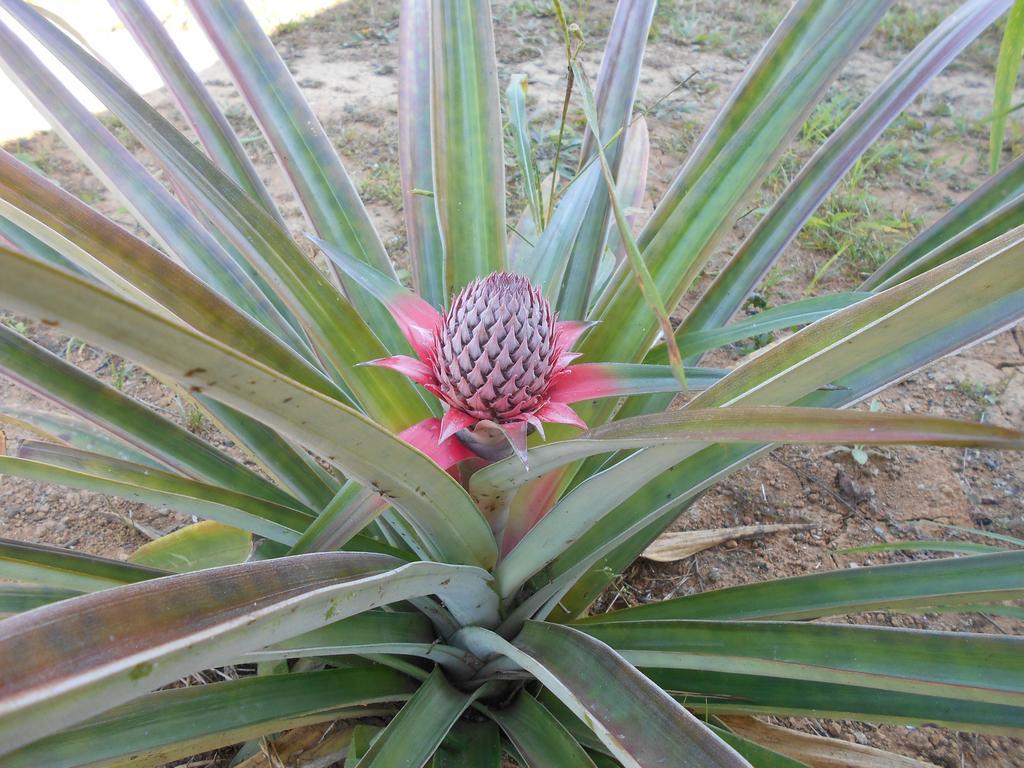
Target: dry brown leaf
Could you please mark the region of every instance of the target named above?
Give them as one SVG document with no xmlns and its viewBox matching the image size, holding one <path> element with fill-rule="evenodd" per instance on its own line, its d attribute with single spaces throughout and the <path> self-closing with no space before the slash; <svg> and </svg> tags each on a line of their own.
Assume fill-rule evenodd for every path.
<svg viewBox="0 0 1024 768">
<path fill-rule="evenodd" d="M 319 724 L 296 728 L 282 735 L 273 741 L 264 741 L 261 752 L 245 760 L 236 768 L 328 768 L 344 758 L 351 742 L 353 726 L 339 721 L 327 725 Z"/>
<path fill-rule="evenodd" d="M 802 762 L 813 768 L 938 768 L 934 764 L 921 761 L 875 748 L 847 742 L 842 740 L 823 737 L 769 724 L 752 717 L 721 717 L 724 723 L 738 735 L 756 742 L 767 748 Z"/>
<path fill-rule="evenodd" d="M 0 430 L 0 456 L 6 455 L 7 451 L 7 441 L 6 436 L 3 430 Z"/>
<path fill-rule="evenodd" d="M 812 524 L 767 524 L 727 528 L 672 532 L 663 534 L 644 550 L 642 557 L 657 562 L 671 562 L 684 559 L 704 550 L 732 540 L 753 537 L 772 533 L 811 528 Z"/>
</svg>

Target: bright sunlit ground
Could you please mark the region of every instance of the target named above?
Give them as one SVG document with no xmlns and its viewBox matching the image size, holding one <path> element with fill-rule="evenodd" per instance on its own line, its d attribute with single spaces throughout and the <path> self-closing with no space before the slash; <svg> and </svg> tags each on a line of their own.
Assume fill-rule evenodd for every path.
<svg viewBox="0 0 1024 768">
<path fill-rule="evenodd" d="M 116 14 L 105 0 L 35 0 L 34 4 L 63 21 L 87 42 L 94 52 L 105 60 L 138 91 L 146 93 L 163 86 L 160 79 L 146 57 L 138 48 Z M 194 69 L 204 74 L 217 75 L 204 72 L 217 64 L 217 56 L 200 28 L 191 17 L 185 0 L 150 0 L 149 5 L 156 12 Z M 4 105 L 0 124 L 0 142 L 26 136 L 49 127 L 45 118 L 36 110 L 4 72 L 0 72 L 0 104 Z M 299 20 L 345 0 L 249 0 L 249 5 L 267 30 Z M 94 98 L 68 74 L 61 78 L 82 101 L 94 111 L 101 111 L 100 103 Z M 26 34 L 22 37 L 49 63 L 53 58 L 41 53 L 39 46 Z M 6 14 L 0 10 L 0 19 L 10 20 Z"/>
</svg>

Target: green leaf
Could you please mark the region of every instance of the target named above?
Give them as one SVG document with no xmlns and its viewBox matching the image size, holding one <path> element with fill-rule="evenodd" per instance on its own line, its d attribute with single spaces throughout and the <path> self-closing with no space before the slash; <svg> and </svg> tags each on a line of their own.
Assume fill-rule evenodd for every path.
<svg viewBox="0 0 1024 768">
<path fill-rule="evenodd" d="M 298 726 L 335 719 L 362 710 L 368 715 L 380 704 L 406 700 L 415 689 L 413 682 L 399 673 L 379 666 L 248 678 L 155 692 L 78 726 L 43 739 L 4 757 L 5 765 L 13 768 L 46 766 L 50 768 L 75 768 L 125 765 L 152 768 L 200 753 Z"/>
<path fill-rule="evenodd" d="M 0 236 L 16 249 L 39 260 L 48 262 L 57 266 L 82 275 L 86 274 L 80 267 L 62 254 L 56 249 L 37 237 L 26 229 L 3 214 L 11 212 L 3 209 L 7 206 L 0 206 Z"/>
<path fill-rule="evenodd" d="M 1004 29 L 997 62 L 992 112 L 993 118 L 990 139 L 989 161 L 991 174 L 998 172 L 1002 152 L 1005 128 L 1024 49 L 1024 1 L 1016 0 L 1011 9 Z"/>
<path fill-rule="evenodd" d="M 507 461 L 494 464 L 474 476 L 471 487 L 482 505 L 496 497 L 504 499 L 512 488 L 565 464 L 603 451 L 648 448 L 622 463 L 630 468 L 628 476 L 617 465 L 579 485 L 550 510 L 500 563 L 494 573 L 502 595 L 511 596 L 527 579 L 573 545 L 605 515 L 645 485 L 696 452 L 701 444 L 790 442 L 832 444 L 843 443 L 967 445 L 977 443 L 1024 449 L 1024 433 L 952 420 L 880 413 L 780 407 L 747 408 L 735 406 L 727 408 L 685 409 L 618 421 L 599 427 L 574 440 L 546 444 L 531 452 L 531 470 L 513 475 Z"/>
<path fill-rule="evenodd" d="M 36 584 L 16 584 L 0 583 L 0 614 L 18 613 L 29 610 L 80 595 L 81 591 L 73 589 L 69 589 Z M 6 570 L 7 563 L 0 563 L 0 570 Z M 2 547 L 2 540 L 0 540 L 0 547 Z"/>
<path fill-rule="evenodd" d="M 99 381 L 12 330 L 0 325 L 0 370 L 13 380 L 92 421 L 126 442 L 183 474 L 195 476 L 238 492 L 283 504 L 298 503 L 290 495 L 194 435 L 114 388 Z"/>
<path fill-rule="evenodd" d="M 891 257 L 866 280 L 862 287 L 868 289 L 888 288 L 964 253 L 1008 231 L 1019 224 L 1024 203 L 1024 156 L 1016 159 L 980 186 Z"/>
<path fill-rule="evenodd" d="M 767 172 L 841 66 L 880 17 L 888 1 L 857 3 L 813 14 L 802 4 L 796 5 L 766 48 L 767 52 L 748 73 L 679 176 L 639 238 L 643 256 L 666 307 L 674 308 L 704 265 L 718 236 L 735 220 L 734 212 Z M 644 357 L 659 328 L 638 286 L 623 268 L 612 279 L 594 316 L 605 321 L 587 336 L 580 349 L 587 360 L 639 361 Z M 812 27 L 816 33 L 814 55 L 788 57 L 808 43 L 803 36 Z M 822 16 L 840 15 L 842 19 L 823 30 L 816 25 Z M 770 53 L 775 47 L 787 52 L 773 57 Z M 764 78 L 773 83 L 770 92 Z"/>
<path fill-rule="evenodd" d="M 526 768 L 548 768 L 555 765 L 561 768 L 594 768 L 594 764 L 586 752 L 567 730 L 552 715 L 549 710 L 526 691 L 521 691 L 511 705 L 494 711 L 493 717 L 504 731 L 526 764 Z"/>
<path fill-rule="evenodd" d="M 215 222 L 234 247 L 268 284 L 273 285 L 297 315 L 316 348 L 374 418 L 393 429 L 403 429 L 429 415 L 412 383 L 395 375 L 393 387 L 380 387 L 380 373 L 358 365 L 387 355 L 389 347 L 407 349 L 389 312 L 368 294 L 366 306 L 348 304 L 300 249 L 284 229 L 262 208 L 237 187 L 189 141 L 139 95 L 20 1 L 12 0 L 17 16 L 108 105 L 160 160 L 170 175 L 175 178 L 204 215 Z M 242 19 L 234 18 L 232 29 L 237 33 Z M 353 282 L 352 291 L 362 290 Z M 377 336 L 391 344 L 382 345 Z"/>
<path fill-rule="evenodd" d="M 21 256 L 0 250 L 0 269 L 9 279 L 0 284 L 0 304 L 36 317 L 62 318 L 71 332 L 143 364 L 223 402 L 296 439 L 368 487 L 388 496 L 393 506 L 406 516 L 444 561 L 473 563 L 488 567 L 496 560 L 496 546 L 489 526 L 463 488 L 430 459 L 357 412 L 281 376 L 225 346 L 162 319 L 97 288 Z"/>
<path fill-rule="evenodd" d="M 258 21 L 244 0 L 216 0 L 212 2 L 190 3 L 190 9 L 224 62 L 293 187 L 307 217 L 321 238 L 335 244 L 382 271 L 393 275 L 392 265 L 349 176 L 341 163 L 328 135 L 302 95 L 287 66 L 261 28 Z M 385 308 L 341 276 L 341 283 L 356 308 L 355 316 L 370 325 L 389 349 L 396 351 L 403 349 L 400 337 Z"/>
<path fill-rule="evenodd" d="M 207 284 L 144 241 L 95 211 L 77 198 L 15 160 L 10 154 L 0 151 L 0 197 L 62 242 L 65 256 L 118 291 L 145 304 L 162 307 L 198 330 L 220 340 L 326 394 L 344 399 L 338 388 L 293 349 L 274 336 Z"/>
<path fill-rule="evenodd" d="M 1012 551 L 983 555 L 839 570 L 721 589 L 634 607 L 583 619 L 579 623 L 664 619 L 797 620 L 892 609 L 905 610 L 942 604 L 993 602 L 1024 597 L 1024 552 Z"/>
<path fill-rule="evenodd" d="M 655 0 L 636 0 L 617 4 L 597 80 L 596 99 L 590 92 L 590 86 L 579 76 L 579 59 L 571 57 L 570 65 L 574 72 L 574 83 L 580 87 L 589 126 L 581 150 L 581 165 L 604 151 L 607 155 L 608 175 L 621 181 L 620 168 L 624 151 L 625 135 L 629 126 L 640 75 L 645 47 L 656 5 Z M 607 239 L 609 216 L 615 203 L 610 200 L 610 193 L 616 193 L 615 184 L 594 186 L 576 236 L 562 280 L 557 306 L 559 315 L 565 319 L 580 319 L 586 317 Z"/>
<path fill-rule="evenodd" d="M 954 632 L 920 631 L 858 625 L 808 623 L 720 621 L 656 621 L 580 624 L 580 629 L 606 643 L 638 667 L 692 669 L 849 685 L 876 689 L 1014 706 L 1024 706 L 1024 638 Z"/>
<path fill-rule="evenodd" d="M 409 700 L 398 714 L 385 728 L 358 762 L 355 768 L 402 768 L 424 765 L 475 696 L 458 691 L 449 684 L 440 670 L 435 669 Z"/>
<path fill-rule="evenodd" d="M 620 235 L 626 246 L 627 261 L 635 277 L 641 293 L 648 306 L 655 314 L 667 347 L 669 363 L 684 392 L 687 386 L 682 360 L 675 339 L 671 322 L 660 292 L 637 245 L 619 200 L 611 167 L 605 155 L 599 130 L 596 103 L 586 75 L 579 63 L 573 61 L 572 68 L 576 81 L 579 85 L 584 104 L 584 109 L 589 129 L 594 134 L 597 156 L 605 181 L 606 190 Z M 585 297 L 579 308 L 580 313 L 589 305 L 589 297 Z M 595 253 L 593 274 L 590 280 L 592 284 L 596 271 L 596 255 Z M 569 294 L 564 289 L 561 298 L 568 298 Z M 574 262 L 570 260 L 570 271 L 574 266 Z M 653 14 L 653 3 L 650 7 Z"/>
<path fill-rule="evenodd" d="M 76 551 L 0 538 L 0 577 L 31 582 L 50 588 L 80 592 L 103 590 L 113 587 L 147 580 L 167 575 L 166 571 L 141 565 L 136 565 L 94 556 Z"/>
<path fill-rule="evenodd" d="M 243 564 L 172 576 L 78 597 L 0 621 L 0 672 L 6 684 L 0 695 L 0 755 L 153 690 L 193 671 L 230 662 L 240 654 L 306 632 L 373 607 L 436 593 L 468 623 L 487 623 L 496 619 L 496 602 L 489 598 L 488 575 L 479 569 L 433 563 L 405 564 L 387 556 L 344 553 L 327 553 Z"/>
<path fill-rule="evenodd" d="M 0 406 L 0 422 L 14 426 L 36 435 L 46 440 L 136 463 L 148 465 L 157 468 L 166 468 L 165 464 L 138 450 L 126 442 L 90 423 L 61 413 Z"/>
<path fill-rule="evenodd" d="M 526 74 L 516 73 L 511 76 L 509 85 L 505 92 L 509 107 L 509 124 L 512 134 L 513 146 L 528 207 L 537 232 L 543 231 L 545 225 L 543 197 L 536 165 L 526 106 L 526 98 L 528 86 Z"/>
<path fill-rule="evenodd" d="M 151 231 L 165 251 L 178 257 L 188 269 L 285 342 L 301 348 L 303 342 L 255 281 L 252 273 L 234 260 L 232 255 L 161 185 L 45 67 L 30 49 L 4 24 L 0 24 L 0 62 L 15 83 L 33 96 L 33 100 L 65 141 L 110 189 L 117 191 L 128 210 Z M 21 19 L 40 18 L 20 0 L 11 0 L 4 5 Z"/>
<path fill-rule="evenodd" d="M 505 186 L 502 131 L 490 4 L 484 0 L 437 0 L 431 12 L 432 119 L 434 155 L 434 193 L 447 261 L 447 294 L 452 295 L 474 279 L 507 268 L 505 209 Z"/>
<path fill-rule="evenodd" d="M 478 627 L 463 629 L 453 640 L 465 645 L 479 657 L 499 654 L 530 673 L 589 725 L 614 756 L 627 768 L 661 765 L 700 768 L 750 765 L 699 721 L 606 645 L 571 628 L 542 622 L 527 622 L 512 644 L 493 633 Z"/>
<path fill-rule="evenodd" d="M 499 729 L 493 721 L 485 720 L 476 722 L 463 720 L 455 723 L 434 755 L 430 768 L 502 768 L 502 749 Z"/>
<path fill-rule="evenodd" d="M 680 328 L 682 332 L 697 331 L 725 323 L 738 310 L 749 293 L 778 259 L 822 202 L 854 164 L 927 84 L 953 60 L 1003 12 L 1003 2 L 971 4 L 951 14 L 908 54 L 891 73 L 829 137 L 764 215 L 727 264 L 720 270 L 714 282 L 687 315 Z"/>
<path fill-rule="evenodd" d="M 738 674 L 665 669 L 648 669 L 644 671 L 655 682 L 687 705 L 704 714 L 771 714 L 781 716 L 845 719 L 908 725 L 935 725 L 953 729 L 1020 736 L 1023 732 L 1024 708 L 965 701 L 959 698 L 945 698 L 889 691 L 883 695 L 871 688 Z"/>
<path fill-rule="evenodd" d="M 398 72 L 399 83 L 398 114 L 399 154 L 403 195 L 403 210 L 416 293 L 435 308 L 444 307 L 448 298 L 445 274 L 445 257 L 433 194 L 434 180 L 431 120 L 423 119 L 431 111 L 431 52 L 432 0 L 403 0 L 399 17 Z M 417 190 L 428 190 L 430 195 L 417 194 Z"/>
<path fill-rule="evenodd" d="M 111 4 L 136 43 L 142 48 L 164 82 L 172 93 L 181 112 L 213 161 L 231 177 L 235 183 L 283 224 L 283 220 L 260 177 L 223 113 L 196 73 L 176 46 L 158 16 L 141 0 L 112 0 Z"/>
<path fill-rule="evenodd" d="M 129 558 L 129 562 L 179 573 L 244 562 L 252 551 L 252 537 L 247 531 L 214 521 L 204 521 L 187 526 L 141 546 Z"/>
<path fill-rule="evenodd" d="M 969 554 L 996 552 L 1003 551 L 1003 548 L 971 542 L 940 540 L 917 540 L 915 541 L 893 542 L 851 547 L 836 550 L 836 554 L 842 554 L 846 555 L 860 553 L 906 551 L 918 551 L 949 552 Z"/>
<path fill-rule="evenodd" d="M 1017 230 L 938 268 L 819 321 L 740 368 L 690 402 L 687 407 L 789 402 L 804 406 L 843 407 L 886 386 L 930 362 L 1018 322 L 1024 310 L 1024 272 L 1016 268 L 1023 247 Z M 745 464 L 767 447 L 744 448 L 716 445 L 672 467 L 583 535 L 545 574 L 562 582 L 576 580 L 583 563 L 593 563 L 588 585 L 557 602 L 578 613 L 613 575 L 648 545 L 676 517 L 680 505 Z M 617 464 L 617 470 L 631 478 L 638 454 Z M 614 562 L 600 560 L 628 540 L 630 546 L 615 555 Z"/>
<path fill-rule="evenodd" d="M 22 458 L 0 457 L 0 473 L 118 496 L 243 528 L 276 541 L 293 543 L 314 518 L 307 512 L 144 466 L 49 444 L 27 443 L 20 448 Z"/>
<path fill-rule="evenodd" d="M 240 449 L 244 452 L 271 477 L 291 492 L 311 510 L 320 510 L 328 503 L 340 485 L 340 481 L 320 465 L 317 459 L 303 448 L 262 423 L 231 407 L 203 395 L 197 395 L 196 399 L 205 413 L 221 430 L 235 439 Z"/>
<path fill-rule="evenodd" d="M 480 669 L 480 663 L 461 649 L 438 642 L 437 632 L 423 613 L 402 611 L 368 611 L 259 650 L 249 652 L 240 657 L 243 662 L 261 662 L 294 658 L 353 655 L 386 654 L 419 657 L 439 665 L 455 679 L 468 680 Z"/>
</svg>

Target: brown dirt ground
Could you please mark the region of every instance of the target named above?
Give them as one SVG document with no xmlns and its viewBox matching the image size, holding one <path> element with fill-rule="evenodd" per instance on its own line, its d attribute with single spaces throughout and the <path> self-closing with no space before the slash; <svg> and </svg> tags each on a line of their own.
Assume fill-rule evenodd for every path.
<svg viewBox="0 0 1024 768">
<path fill-rule="evenodd" d="M 764 522 L 807 521 L 813 528 L 714 548 L 675 565 L 639 561 L 594 607 L 602 610 L 751 581 L 816 571 L 938 556 L 927 553 L 843 555 L 836 550 L 857 545 L 918 538 L 974 538 L 936 527 L 935 522 L 1024 536 L 1024 458 L 990 451 L 911 448 L 874 452 L 864 467 L 852 461 L 849 451 L 787 447 L 741 471 L 699 500 L 676 524 L 675 529 L 712 528 Z M 882 149 L 857 182 L 844 184 L 828 202 L 853 217 L 818 234 L 825 240 L 850 233 L 850 256 L 819 275 L 818 293 L 852 288 L 880 254 L 883 258 L 984 178 L 987 128 L 981 121 L 989 110 L 996 34 L 989 32 L 929 87 L 884 139 Z M 365 196 L 390 252 L 401 262 L 405 259 L 396 150 L 396 1 L 353 0 L 277 34 L 277 43 Z M 646 113 L 653 141 L 647 211 L 664 190 L 684 156 L 785 7 L 780 1 L 662 2 L 641 83 L 639 104 Z M 119 500 L 4 477 L 0 481 L 0 535 L 123 558 L 150 536 L 188 522 L 182 516 Z M 884 410 L 954 416 L 1019 427 L 1024 423 L 1024 331 L 1020 327 L 936 364 L 876 396 Z M 514 71 L 529 75 L 532 119 L 541 130 L 541 157 L 549 162 L 564 80 L 563 48 L 546 3 L 517 0 L 496 3 L 501 83 Z M 942 766 L 1024 766 L 1024 741 L 931 729 L 826 721 L 788 720 L 790 726 L 899 752 Z M 898 57 L 951 2 L 901 3 L 830 90 L 830 104 L 855 103 L 889 71 Z M 25 331 L 51 349 L 104 380 L 123 380 L 124 391 L 187 423 L 189 406 L 138 368 L 31 323 Z M 52 134 L 40 134 L 10 146 L 88 202 L 134 229 L 132 218 Z M 214 69 L 205 78 L 243 136 L 296 233 L 304 227 L 292 195 L 225 73 Z M 799 298 L 833 250 L 806 235 L 791 247 L 762 296 L 772 305 Z M 873 613 L 848 620 L 894 626 L 1020 634 L 1021 623 L 988 614 L 914 616 Z M 613 3 L 591 0 L 578 17 L 588 39 L 586 66 L 595 73 Z M 770 199 L 812 145 L 810 135 L 788 154 L 751 211 Z M 709 273 L 726 257 L 757 220 L 754 215 L 740 217 Z M 0 402 L 46 408 L 47 403 L 0 381 Z M 209 424 L 190 422 L 207 439 L 231 449 Z M 738 362 L 743 349 L 719 352 L 715 364 Z M 157 93 L 154 100 L 170 117 L 174 113 L 167 96 Z M 8 429 L 9 441 L 27 436 Z M 884 218 L 885 228 L 864 224 Z"/>
</svg>

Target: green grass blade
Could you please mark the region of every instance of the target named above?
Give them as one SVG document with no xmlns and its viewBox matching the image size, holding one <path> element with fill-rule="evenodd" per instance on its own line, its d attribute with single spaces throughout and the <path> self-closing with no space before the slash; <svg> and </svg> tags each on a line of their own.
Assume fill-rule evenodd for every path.
<svg viewBox="0 0 1024 768">
<path fill-rule="evenodd" d="M 403 0 L 399 20 L 398 68 L 399 88 L 398 118 L 399 122 L 399 156 L 402 179 L 403 205 L 412 271 L 417 294 L 437 309 L 443 308 L 448 300 L 445 272 L 445 258 L 434 195 L 434 163 L 430 120 L 424 118 L 430 114 L 432 81 L 431 66 L 431 0 Z"/>
<path fill-rule="evenodd" d="M 439 669 L 435 669 L 413 695 L 394 719 L 390 722 L 356 764 L 356 768 L 404 768 L 408 766 L 420 766 L 426 763 L 463 712 L 474 699 L 474 695 L 462 693 L 451 686 Z"/>
<path fill-rule="evenodd" d="M 570 628 L 542 622 L 528 622 L 512 644 L 482 628 L 466 628 L 457 635 L 477 655 L 500 654 L 528 671 L 577 715 L 584 719 L 614 756 L 627 768 L 661 765 L 698 768 L 750 765 L 696 719 L 606 645 Z"/>
<path fill-rule="evenodd" d="M 594 764 L 583 748 L 546 708 L 532 696 L 523 690 L 510 706 L 495 710 L 494 717 L 526 763 L 526 768 L 547 768 L 554 765 L 563 768 L 595 768 Z"/>
<path fill-rule="evenodd" d="M 0 269 L 9 279 L 0 284 L 0 305 L 37 317 L 56 318 L 76 336 L 90 340 L 162 373 L 190 388 L 233 406 L 306 446 L 362 484 L 388 496 L 393 506 L 409 520 L 443 560 L 491 566 L 496 558 L 496 546 L 490 528 L 464 489 L 433 461 L 366 417 L 290 380 L 227 347 L 130 304 L 109 293 L 29 259 L 0 249 Z"/>
<path fill-rule="evenodd" d="M 439 0 L 432 8 L 431 31 L 433 83 L 431 117 L 433 125 L 434 166 L 434 191 L 447 262 L 447 295 L 453 294 L 475 278 L 507 269 L 503 143 L 492 23 L 489 3 L 484 0 Z"/>
<path fill-rule="evenodd" d="M 31 582 L 53 588 L 73 590 L 80 592 L 101 590 L 167 575 L 166 571 L 141 565 L 135 565 L 54 547 L 5 539 L 0 539 L 0 574 L 3 578 Z"/>
<path fill-rule="evenodd" d="M 966 252 L 982 243 L 974 240 L 984 232 L 991 239 L 1008 231 L 1019 223 L 1021 199 L 1024 194 L 1024 157 L 1019 157 L 985 182 L 891 257 L 866 280 L 862 288 L 872 290 L 891 287 L 904 279 L 926 271 L 912 266 L 926 264 L 930 254 L 950 254 L 942 258 L 942 262 Z"/>
<path fill-rule="evenodd" d="M 307 724 L 335 719 L 360 709 L 375 712 L 376 705 L 408 699 L 415 687 L 411 680 L 397 672 L 379 667 L 367 667 L 248 678 L 156 692 L 79 726 L 48 737 L 4 757 L 5 765 L 15 768 L 46 766 L 50 768 L 96 768 L 128 765 L 151 768 L 250 739 Z"/>
<path fill-rule="evenodd" d="M 1024 44 L 1024 1 L 1016 0 L 1013 4 L 1004 30 L 997 61 L 992 113 L 992 124 L 990 136 L 989 163 L 990 173 L 994 174 L 998 171 L 1003 147 L 1003 140 L 1014 89 L 1018 76 Z"/>
<path fill-rule="evenodd" d="M 402 564 L 390 557 L 364 554 L 330 553 L 242 564 L 172 576 L 71 599 L 0 621 L 0 672 L 6 684 L 0 696 L 0 753 L 4 755 L 35 740 L 138 697 L 191 672 L 227 663 L 242 653 L 306 632 L 377 606 L 437 593 L 449 607 L 468 610 L 460 618 L 470 623 L 494 619 L 471 608 L 490 593 L 487 574 L 479 569 L 433 563 Z"/>
<path fill-rule="evenodd" d="M 141 0 L 112 0 L 111 5 L 135 41 L 146 54 L 175 99 L 182 114 L 213 161 L 221 168 L 252 198 L 259 203 L 283 225 L 283 220 L 260 177 L 223 113 L 196 73 L 176 46 L 156 14 Z"/>
</svg>

